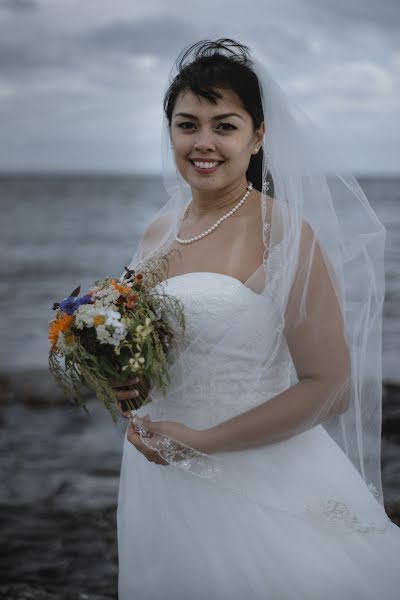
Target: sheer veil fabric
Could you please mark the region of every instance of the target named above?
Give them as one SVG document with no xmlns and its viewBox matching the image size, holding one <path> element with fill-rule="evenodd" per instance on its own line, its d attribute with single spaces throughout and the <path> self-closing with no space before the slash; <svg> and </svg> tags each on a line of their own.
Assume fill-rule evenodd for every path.
<svg viewBox="0 0 400 600">
<path fill-rule="evenodd" d="M 273 397 L 290 386 L 296 386 L 300 402 L 302 389 L 299 383 L 306 378 L 315 378 L 321 391 L 310 417 L 293 424 L 292 436 L 300 435 L 320 423 L 331 441 L 348 457 L 350 465 L 370 492 L 352 505 L 348 497 L 345 502 L 360 526 L 383 530 L 387 521 L 383 501 L 380 466 L 382 381 L 381 358 L 382 310 L 384 295 L 384 261 L 385 231 L 354 176 L 338 172 L 336 157 L 323 135 L 294 101 L 287 96 L 265 67 L 266 62 L 260 48 L 245 57 L 226 42 L 223 49 L 217 43 L 215 51 L 247 61 L 257 75 L 266 130 L 258 158 L 259 174 L 253 185 L 258 189 L 262 226 L 263 259 L 256 268 L 245 264 L 240 266 L 248 275 L 241 283 L 254 301 L 250 312 L 242 309 L 236 318 L 220 326 L 211 340 L 200 331 L 180 344 L 170 356 L 170 371 L 183 366 L 185 375 L 174 386 L 173 397 L 157 402 L 157 392 L 151 391 L 149 399 L 160 408 L 154 419 L 172 418 L 200 428 L 215 425 L 222 416 L 217 410 L 219 373 L 210 373 L 209 366 L 224 349 L 241 340 L 241 350 L 248 358 L 245 372 L 238 373 L 235 388 L 236 404 L 232 414 L 239 414 Z M 160 436 L 155 447 L 170 465 L 225 488 L 245 495 L 258 504 L 303 518 L 320 509 L 312 493 L 282 497 L 271 494 L 268 471 L 261 475 L 257 486 L 246 478 L 249 456 L 265 452 L 266 446 L 237 453 L 233 466 L 226 453 L 205 454 L 193 448 L 184 447 L 176 440 Z M 128 268 L 144 269 L 148 260 L 167 255 L 173 247 L 183 213 L 191 198 L 191 188 L 176 169 L 167 119 L 164 115 L 162 130 L 163 177 L 167 200 L 149 221 Z M 208 392 L 212 409 L 200 411 L 196 421 L 185 420 L 185 399 L 200 387 Z M 190 360 L 192 349 L 205 345 L 205 362 Z M 141 438 L 147 445 L 156 444 L 145 437 L 145 427 L 141 427 Z M 178 73 L 176 64 L 171 71 L 167 87 Z M 237 256 L 226 256 L 226 265 L 238 260 Z M 188 63 L 195 58 L 188 53 L 183 59 Z M 290 351 L 288 363 L 282 353 L 285 349 Z M 144 415 L 149 404 L 138 411 Z M 274 379 L 276 368 L 280 374 Z"/>
</svg>

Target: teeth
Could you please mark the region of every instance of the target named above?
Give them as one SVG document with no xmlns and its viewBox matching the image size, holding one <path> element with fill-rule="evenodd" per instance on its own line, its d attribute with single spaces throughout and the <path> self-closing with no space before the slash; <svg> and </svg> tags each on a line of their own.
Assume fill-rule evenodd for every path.
<svg viewBox="0 0 400 600">
<path fill-rule="evenodd" d="M 196 167 L 201 168 L 212 168 L 218 165 L 219 164 L 218 160 L 217 162 L 205 162 L 193 161 Z"/>
</svg>

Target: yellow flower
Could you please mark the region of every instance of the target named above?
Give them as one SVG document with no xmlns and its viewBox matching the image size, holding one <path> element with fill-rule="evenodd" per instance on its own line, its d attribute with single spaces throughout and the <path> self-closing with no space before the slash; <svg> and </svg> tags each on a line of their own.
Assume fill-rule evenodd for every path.
<svg viewBox="0 0 400 600">
<path fill-rule="evenodd" d="M 139 340 L 143 340 L 152 332 L 153 328 L 151 324 L 151 320 L 148 316 L 145 320 L 145 325 L 138 325 L 136 328 L 136 335 Z"/>
<path fill-rule="evenodd" d="M 100 315 L 95 315 L 94 320 L 93 318 L 93 323 L 95 327 L 99 326 L 104 324 L 106 319 L 104 315 L 98 314 Z"/>
<path fill-rule="evenodd" d="M 135 371 L 139 370 L 142 365 L 144 364 L 145 360 L 143 356 L 141 356 L 140 352 L 136 352 L 138 353 L 135 353 L 134 357 L 129 359 L 128 364 L 121 368 L 124 371 L 128 369 Z"/>
</svg>

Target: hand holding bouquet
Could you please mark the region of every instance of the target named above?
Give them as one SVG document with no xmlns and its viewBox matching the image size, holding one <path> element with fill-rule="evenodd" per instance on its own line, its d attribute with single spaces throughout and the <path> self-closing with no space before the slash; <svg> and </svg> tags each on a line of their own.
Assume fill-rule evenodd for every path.
<svg viewBox="0 0 400 600">
<path fill-rule="evenodd" d="M 184 309 L 178 299 L 156 289 L 156 284 L 160 282 L 159 270 L 148 270 L 138 273 L 125 267 L 125 274 L 119 282 L 109 277 L 96 281 L 93 287 L 85 294 L 80 296 L 80 287 L 76 288 L 67 298 L 52 305 L 57 314 L 50 323 L 49 332 L 50 349 L 49 356 L 49 367 L 66 398 L 87 411 L 81 392 L 81 386 L 85 385 L 93 390 L 111 413 L 115 422 L 116 418 L 114 407 L 116 399 L 113 387 L 128 385 L 137 379 L 142 392 L 135 402 L 126 395 L 126 403 L 130 411 L 138 408 L 145 402 L 148 391 L 153 385 L 165 394 L 169 385 L 168 355 L 179 333 L 185 329 Z"/>
<path fill-rule="evenodd" d="M 147 403 L 146 399 L 150 390 L 150 382 L 144 377 L 135 377 L 122 383 L 119 381 L 112 381 L 111 384 L 115 394 L 117 409 L 124 417 L 128 418 L 132 414 L 132 410 L 128 410 L 132 403 L 135 409 Z"/>
</svg>

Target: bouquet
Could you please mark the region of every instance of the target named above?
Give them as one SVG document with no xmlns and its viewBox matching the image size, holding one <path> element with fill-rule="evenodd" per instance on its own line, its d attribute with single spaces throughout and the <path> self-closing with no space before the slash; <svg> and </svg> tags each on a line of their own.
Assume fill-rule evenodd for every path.
<svg viewBox="0 0 400 600">
<path fill-rule="evenodd" d="M 111 382 L 117 380 L 122 383 L 134 376 L 141 376 L 152 386 L 158 388 L 165 396 L 169 382 L 168 357 L 179 333 L 185 331 L 185 316 L 180 301 L 160 290 L 156 291 L 156 284 L 160 282 L 159 270 L 136 272 L 125 267 L 125 273 L 119 281 L 108 277 L 97 281 L 84 295 L 80 295 L 80 286 L 60 302 L 54 303 L 55 317 L 49 324 L 49 340 L 51 345 L 49 353 L 49 367 L 65 397 L 75 405 L 83 407 L 88 413 L 81 391 L 82 386 L 88 386 L 111 413 L 114 422 L 116 421 L 115 398 Z M 139 408 L 126 399 L 129 410 Z M 139 405 L 145 402 L 146 398 L 139 398 Z"/>
</svg>

